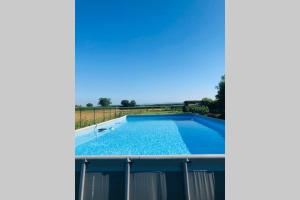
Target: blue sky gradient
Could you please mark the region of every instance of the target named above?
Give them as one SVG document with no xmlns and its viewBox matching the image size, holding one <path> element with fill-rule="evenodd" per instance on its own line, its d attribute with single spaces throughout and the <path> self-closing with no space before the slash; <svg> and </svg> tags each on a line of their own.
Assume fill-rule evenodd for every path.
<svg viewBox="0 0 300 200">
<path fill-rule="evenodd" d="M 207 97 L 214 98 L 216 91 L 215 87 L 218 83 L 225 70 L 224 61 L 224 21 L 224 0 L 216 0 L 212 1 L 206 0 L 116 0 L 76 0 L 75 19 L 75 54 L 76 104 L 84 105 L 89 102 L 96 104 L 99 97 L 108 97 L 112 99 L 113 104 L 120 104 L 121 99 L 135 99 L 138 104 L 179 102 Z"/>
</svg>

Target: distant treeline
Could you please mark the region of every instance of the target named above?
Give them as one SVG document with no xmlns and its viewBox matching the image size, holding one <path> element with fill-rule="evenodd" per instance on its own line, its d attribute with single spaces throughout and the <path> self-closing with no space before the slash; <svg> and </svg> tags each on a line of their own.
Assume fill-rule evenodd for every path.
<svg viewBox="0 0 300 200">
<path fill-rule="evenodd" d="M 165 108 L 176 109 L 180 108 L 181 109 L 183 108 L 183 104 L 175 104 L 177 105 L 169 104 L 164 104 L 162 105 L 137 105 L 133 107 L 126 107 L 118 105 L 113 105 L 106 107 L 99 106 L 89 107 L 76 106 L 75 109 L 76 110 L 91 110 L 95 109 L 99 110 L 104 109 L 119 109 L 123 110 L 132 109 L 154 109 Z"/>
<path fill-rule="evenodd" d="M 172 110 L 178 110 L 178 108 L 181 108 L 183 112 L 187 112 L 196 113 L 209 116 L 225 119 L 225 76 L 223 75 L 220 81 L 216 87 L 217 93 L 214 100 L 206 97 L 199 100 L 187 100 L 182 103 L 166 103 L 162 104 L 142 105 L 137 105 L 136 100 L 129 100 L 125 99 L 120 102 L 120 105 L 112 105 L 110 98 L 103 97 L 99 98 L 97 106 L 95 106 L 91 103 L 89 103 L 84 107 L 80 105 L 76 105 L 75 108 L 77 110 L 101 109 L 113 108 L 124 109 L 130 109 L 153 108 L 169 108 Z"/>
<path fill-rule="evenodd" d="M 76 110 L 77 109 L 82 108 L 80 109 L 86 108 L 84 109 L 102 108 L 107 108 L 118 107 L 118 108 L 122 107 L 131 108 L 136 107 L 141 108 L 145 108 L 149 107 L 153 108 L 158 107 L 156 108 L 166 107 L 179 106 L 183 106 L 183 103 L 172 103 L 154 104 L 145 104 L 137 105 L 136 101 L 134 100 L 128 101 L 130 100 L 122 100 L 120 103 L 120 105 L 112 105 L 111 100 L 110 98 L 106 98 L 102 97 L 98 99 L 98 103 L 95 107 L 92 103 L 87 103 L 86 106 L 79 105 L 75 105 Z"/>
</svg>

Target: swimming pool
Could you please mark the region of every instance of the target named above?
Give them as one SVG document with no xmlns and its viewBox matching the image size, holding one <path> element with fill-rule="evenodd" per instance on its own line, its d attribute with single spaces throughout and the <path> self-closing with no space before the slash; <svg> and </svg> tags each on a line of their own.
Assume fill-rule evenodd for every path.
<svg viewBox="0 0 300 200">
<path fill-rule="evenodd" d="M 224 132 L 225 134 L 224 121 L 193 114 L 179 114 L 175 115 L 142 115 L 126 116 L 83 129 L 76 131 L 75 138 L 75 156 L 126 155 L 182 155 L 205 154 L 224 154 L 225 139 Z"/>
</svg>

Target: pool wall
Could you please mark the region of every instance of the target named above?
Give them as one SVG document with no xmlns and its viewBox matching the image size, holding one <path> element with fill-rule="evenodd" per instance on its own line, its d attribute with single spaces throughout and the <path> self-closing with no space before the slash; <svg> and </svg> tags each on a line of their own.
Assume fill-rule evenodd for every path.
<svg viewBox="0 0 300 200">
<path fill-rule="evenodd" d="M 225 121 L 220 119 L 212 118 L 201 115 L 193 115 L 193 120 L 194 120 L 210 128 L 215 130 L 221 134 L 222 134 L 223 137 L 225 137 Z"/>
<path fill-rule="evenodd" d="M 142 156 L 120 157 L 115 156 L 109 158 L 105 158 L 97 156 L 91 157 L 83 157 L 75 159 L 75 192 L 76 199 L 89 199 L 86 197 L 94 193 L 94 183 L 98 183 L 97 187 L 101 188 L 107 192 L 97 194 L 104 199 L 108 199 L 106 195 L 111 195 L 109 199 L 122 199 L 129 200 L 133 196 L 142 191 L 146 194 L 153 195 L 153 189 L 157 189 L 164 192 L 169 197 L 164 199 L 181 200 L 186 199 L 190 200 L 197 199 L 201 196 L 203 191 L 211 190 L 212 195 L 206 200 L 224 200 L 225 192 L 225 160 L 223 156 L 217 155 L 211 157 L 200 155 L 188 156 L 159 156 L 161 157 L 150 156 L 146 157 Z M 148 178 L 157 183 L 155 187 L 147 182 Z M 142 184 L 144 187 L 136 189 L 137 184 Z M 165 188 L 160 186 L 161 180 L 165 184 Z M 174 192 L 180 192 L 173 197 Z M 162 175 L 162 179 L 156 179 Z M 136 178 L 142 181 L 138 183 Z M 120 195 L 116 197 L 112 197 L 116 194 Z M 209 175 L 211 178 L 207 179 Z"/>
</svg>

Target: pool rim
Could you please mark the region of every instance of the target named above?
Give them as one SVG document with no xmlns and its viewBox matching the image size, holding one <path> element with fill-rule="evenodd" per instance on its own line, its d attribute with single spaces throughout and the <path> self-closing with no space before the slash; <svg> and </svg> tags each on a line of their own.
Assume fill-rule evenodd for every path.
<svg viewBox="0 0 300 200">
<path fill-rule="evenodd" d="M 75 156 L 75 160 L 99 160 L 103 159 L 118 160 L 122 159 L 139 160 L 143 160 L 147 159 L 151 160 L 155 160 L 178 159 L 184 159 L 182 160 L 191 159 L 224 159 L 225 157 L 225 153 L 223 154 L 192 154 L 194 155 L 187 154 L 167 155 L 104 155 L 80 156 Z"/>
</svg>

